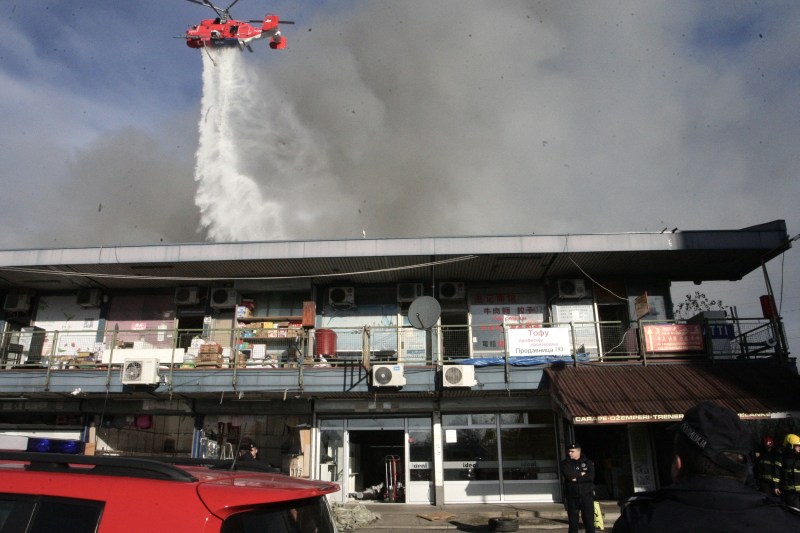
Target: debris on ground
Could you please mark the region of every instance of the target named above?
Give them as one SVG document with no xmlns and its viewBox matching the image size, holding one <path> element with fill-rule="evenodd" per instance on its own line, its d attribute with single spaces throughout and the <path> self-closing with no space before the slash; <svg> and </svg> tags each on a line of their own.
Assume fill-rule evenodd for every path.
<svg viewBox="0 0 800 533">
<path fill-rule="evenodd" d="M 358 504 L 351 506 L 347 506 L 339 504 L 335 504 L 333 508 L 334 520 L 339 531 L 354 531 L 371 523 L 381 518 L 380 514 L 372 512 L 362 504 Z"/>
<path fill-rule="evenodd" d="M 443 511 L 437 511 L 432 513 L 418 514 L 417 516 L 426 520 L 433 521 L 445 520 L 449 520 L 457 517 L 457 515 Z"/>
</svg>

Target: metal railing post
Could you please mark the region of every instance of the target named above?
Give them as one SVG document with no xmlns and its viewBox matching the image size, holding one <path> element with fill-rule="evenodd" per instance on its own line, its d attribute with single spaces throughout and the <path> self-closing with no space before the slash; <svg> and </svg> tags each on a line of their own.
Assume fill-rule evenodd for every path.
<svg viewBox="0 0 800 533">
<path fill-rule="evenodd" d="M 646 344 L 643 327 L 642 319 L 640 317 L 637 321 L 637 342 L 640 355 L 642 358 L 643 367 L 647 365 Z"/>
<path fill-rule="evenodd" d="M 507 326 L 504 322 L 501 327 L 502 328 L 504 343 L 504 375 L 505 383 L 508 384 L 510 383 L 510 358 L 508 338 L 508 331 Z"/>
<path fill-rule="evenodd" d="M 369 369 L 371 365 L 370 335 L 370 330 L 369 326 L 363 326 L 362 330 L 361 339 L 361 354 L 362 366 L 367 369 Z"/>
<path fill-rule="evenodd" d="M 574 322 L 570 320 L 569 324 L 572 342 L 572 352 L 573 366 L 577 368 L 577 340 L 575 331 Z"/>
<path fill-rule="evenodd" d="M 175 361 L 175 354 L 179 340 L 179 330 L 177 324 L 176 324 L 173 335 L 172 350 L 170 365 L 168 376 L 168 390 L 170 394 L 170 400 L 172 395 L 173 385 L 173 372 Z"/>
<path fill-rule="evenodd" d="M 117 341 L 118 329 L 115 327 L 112 338 L 111 348 L 109 354 L 109 359 L 107 368 L 106 381 L 106 388 L 110 387 L 110 379 L 114 352 L 117 345 Z M 101 361 L 102 363 L 102 356 Z"/>
<path fill-rule="evenodd" d="M 53 340 L 50 351 L 49 359 L 47 367 L 46 376 L 44 387 L 44 391 L 49 391 L 50 380 L 51 376 L 52 367 L 56 356 L 56 349 L 57 351 L 59 333 L 58 330 L 55 330 L 53 336 Z"/>
</svg>

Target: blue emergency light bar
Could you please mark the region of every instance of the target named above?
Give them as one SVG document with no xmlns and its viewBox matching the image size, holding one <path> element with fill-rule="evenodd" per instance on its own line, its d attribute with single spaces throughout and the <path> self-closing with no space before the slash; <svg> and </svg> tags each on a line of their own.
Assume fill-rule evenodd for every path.
<svg viewBox="0 0 800 533">
<path fill-rule="evenodd" d="M 80 454 L 84 453 L 85 443 L 77 440 L 42 438 L 29 437 L 26 451 L 30 452 L 45 453 Z"/>
</svg>

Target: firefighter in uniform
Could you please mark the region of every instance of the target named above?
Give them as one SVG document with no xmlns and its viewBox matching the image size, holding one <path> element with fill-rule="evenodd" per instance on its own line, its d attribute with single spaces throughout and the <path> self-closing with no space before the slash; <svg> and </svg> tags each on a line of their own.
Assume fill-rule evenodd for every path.
<svg viewBox="0 0 800 533">
<path fill-rule="evenodd" d="M 784 440 L 784 451 L 777 463 L 776 468 L 778 475 L 778 485 L 774 492 L 776 496 L 780 496 L 784 504 L 794 507 L 800 508 L 800 437 L 795 434 L 788 434 Z"/>
<path fill-rule="evenodd" d="M 613 533 L 680 533 L 684 532 L 727 533 L 762 531 L 779 532 L 800 531 L 800 510 L 782 504 L 745 484 L 748 472 L 748 461 L 752 448 L 749 431 L 736 413 L 725 407 L 709 402 L 702 402 L 686 412 L 676 429 L 672 470 L 673 484 L 651 492 L 638 493 L 622 503 L 622 511 L 613 528 Z"/>
<path fill-rule="evenodd" d="M 773 495 L 777 484 L 776 468 L 780 461 L 780 451 L 775 448 L 774 437 L 767 435 L 762 438 L 761 444 L 761 448 L 755 455 L 754 473 L 759 490 L 769 495 Z"/>
<path fill-rule="evenodd" d="M 595 533 L 594 520 L 594 483 L 595 471 L 594 462 L 582 455 L 580 443 L 570 443 L 567 449 L 568 457 L 560 462 L 560 470 L 564 484 L 564 496 L 569 522 L 569 533 L 578 533 L 578 514 L 580 513 L 586 533 Z"/>
</svg>

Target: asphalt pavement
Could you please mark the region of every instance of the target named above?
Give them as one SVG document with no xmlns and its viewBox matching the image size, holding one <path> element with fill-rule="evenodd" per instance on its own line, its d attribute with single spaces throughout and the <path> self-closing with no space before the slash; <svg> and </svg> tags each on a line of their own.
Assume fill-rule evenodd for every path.
<svg viewBox="0 0 800 533">
<path fill-rule="evenodd" d="M 439 532 L 455 532 L 459 531 L 477 533 L 513 530 L 496 528 L 500 522 L 505 528 L 517 522 L 519 531 L 538 530 L 560 533 L 568 530 L 566 511 L 561 503 L 478 504 L 457 504 L 440 506 L 373 502 L 360 502 L 344 506 L 350 508 L 361 505 L 362 515 L 378 517 L 363 525 L 359 524 L 357 529 L 348 529 L 360 533 L 398 533 L 412 531 Z M 619 515 L 619 508 L 616 501 L 600 501 L 603 510 L 605 530 L 610 531 L 614 522 Z M 348 531 L 340 526 L 340 531 Z"/>
</svg>

